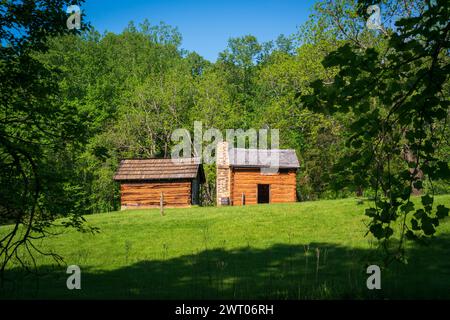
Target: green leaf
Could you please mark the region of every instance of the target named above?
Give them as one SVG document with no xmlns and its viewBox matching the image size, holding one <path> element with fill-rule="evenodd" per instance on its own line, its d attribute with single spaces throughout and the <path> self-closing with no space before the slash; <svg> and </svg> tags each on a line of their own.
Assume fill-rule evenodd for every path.
<svg viewBox="0 0 450 320">
<path fill-rule="evenodd" d="M 377 212 L 375 208 L 369 208 L 365 210 L 365 215 L 369 216 L 370 217 L 375 217 L 377 216 Z"/>
<path fill-rule="evenodd" d="M 438 219 L 443 219 L 443 218 L 448 216 L 449 214 L 450 209 L 446 207 L 443 205 L 438 205 L 436 215 Z"/>
<path fill-rule="evenodd" d="M 436 227 L 439 226 L 439 219 L 436 217 L 431 219 L 431 223 Z"/>
<path fill-rule="evenodd" d="M 423 209 L 419 209 L 415 212 L 414 217 L 418 219 L 422 219 L 426 214 L 424 210 Z"/>
<path fill-rule="evenodd" d="M 450 178 L 450 169 L 448 163 L 444 161 L 439 161 L 438 164 L 439 169 L 438 170 L 439 178 L 444 179 L 446 179 Z"/>
<path fill-rule="evenodd" d="M 417 220 L 415 219 L 411 219 L 411 223 L 412 229 L 418 231 L 416 230 L 420 230 L 420 227 Z"/>
<path fill-rule="evenodd" d="M 403 191 L 401 198 L 406 201 L 407 200 L 408 200 L 411 194 L 412 190 L 413 189 L 409 186 L 408 186 L 404 188 Z"/>
<path fill-rule="evenodd" d="M 425 234 L 429 236 L 434 234 L 436 230 L 435 229 L 432 223 L 431 219 L 423 221 L 422 220 L 422 225 L 421 227 Z"/>
<path fill-rule="evenodd" d="M 383 232 L 382 225 L 377 223 L 378 224 L 372 224 L 370 227 L 370 232 L 378 239 L 384 238 L 383 237 Z"/>
<path fill-rule="evenodd" d="M 413 203 L 409 201 L 410 202 L 408 202 L 400 207 L 401 211 L 405 213 L 406 214 L 414 210 L 414 205 Z"/>
<path fill-rule="evenodd" d="M 416 167 L 417 164 L 415 163 L 417 162 L 411 161 L 408 162 L 408 167 L 412 169 Z M 408 173 L 409 174 L 410 174 L 409 170 Z"/>
<path fill-rule="evenodd" d="M 427 206 L 432 205 L 433 201 L 433 198 L 432 197 L 428 195 L 425 195 L 421 197 L 421 201 L 424 206 Z"/>
<path fill-rule="evenodd" d="M 419 190 L 423 188 L 423 182 L 420 180 L 416 181 L 413 183 L 414 188 L 418 189 Z"/>
<path fill-rule="evenodd" d="M 384 232 L 385 239 L 386 238 L 388 238 L 393 235 L 393 230 L 392 228 L 388 226 L 389 227 L 385 227 Z"/>
<path fill-rule="evenodd" d="M 405 235 L 407 239 L 412 240 L 416 240 L 417 238 L 417 236 L 410 230 L 408 230 Z"/>
</svg>

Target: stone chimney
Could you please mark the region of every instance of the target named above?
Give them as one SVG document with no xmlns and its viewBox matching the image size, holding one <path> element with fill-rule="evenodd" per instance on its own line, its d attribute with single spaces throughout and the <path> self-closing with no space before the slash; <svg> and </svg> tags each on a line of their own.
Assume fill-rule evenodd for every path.
<svg viewBox="0 0 450 320">
<path fill-rule="evenodd" d="M 217 204 L 218 206 L 225 205 L 231 205 L 231 172 L 228 149 L 228 142 L 220 142 L 217 144 L 216 155 L 216 192 Z"/>
</svg>

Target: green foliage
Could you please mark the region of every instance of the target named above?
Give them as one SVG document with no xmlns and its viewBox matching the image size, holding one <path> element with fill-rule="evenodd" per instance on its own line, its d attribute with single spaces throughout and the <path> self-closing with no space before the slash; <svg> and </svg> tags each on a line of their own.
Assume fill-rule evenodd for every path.
<svg viewBox="0 0 450 320">
<path fill-rule="evenodd" d="M 0 5 L 0 98 L 0 224 L 10 223 L 15 226 L 11 231 L 0 238 L 0 281 L 3 282 L 4 269 L 11 259 L 21 260 L 17 255 L 18 248 L 25 247 L 31 259 L 36 252 L 43 253 L 31 243 L 31 237 L 46 237 L 47 229 L 58 216 L 67 216 L 66 225 L 83 230 L 83 201 L 84 195 L 76 179 L 77 173 L 68 163 L 86 140 L 85 115 L 73 109 L 71 103 L 61 98 L 57 75 L 57 71 L 40 61 L 37 56 L 48 51 L 47 38 L 67 33 L 65 7 L 70 4 L 79 4 L 83 1 L 50 1 L 2 1 Z M 57 254 L 49 254 L 58 260 Z M 17 232 L 23 226 L 23 232 Z"/>
<path fill-rule="evenodd" d="M 449 60 L 448 56 L 449 10 L 448 1 L 437 1 L 436 5 L 427 6 L 420 16 L 408 16 L 397 21 L 395 31 L 391 31 L 385 46 L 363 48 L 350 42 L 330 53 L 322 62 L 325 67 L 340 68 L 332 84 L 328 85 L 320 81 L 313 82 L 314 93 L 303 97 L 302 101 L 313 111 L 353 116 L 348 128 L 350 135 L 347 141 L 347 151 L 336 167 L 349 178 L 341 179 L 341 184 L 369 186 L 375 190 L 375 207 L 365 213 L 371 217 L 370 232 L 377 238 L 387 243 L 392 234 L 391 224 L 398 220 L 403 221 L 401 238 L 397 247 L 391 251 L 386 244 L 388 260 L 393 257 L 402 257 L 404 236 L 423 242 L 433 235 L 444 213 L 441 208 L 437 217 L 433 206 L 433 190 L 422 197 L 423 209 L 415 209 L 410 200 L 411 193 L 423 191 L 424 181 L 449 180 L 448 155 L 443 156 L 439 148 L 449 131 L 445 124 L 448 118 L 449 102 L 448 92 Z M 410 224 L 407 219 L 409 213 L 415 215 Z"/>
</svg>

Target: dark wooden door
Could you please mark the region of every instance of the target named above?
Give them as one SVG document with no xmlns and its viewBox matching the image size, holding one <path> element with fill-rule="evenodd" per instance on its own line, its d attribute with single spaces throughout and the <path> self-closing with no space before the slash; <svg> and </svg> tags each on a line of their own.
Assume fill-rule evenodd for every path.
<svg viewBox="0 0 450 320">
<path fill-rule="evenodd" d="M 269 203 L 270 201 L 270 185 L 268 184 L 258 184 L 257 197 L 258 197 L 257 202 L 260 203 Z"/>
</svg>

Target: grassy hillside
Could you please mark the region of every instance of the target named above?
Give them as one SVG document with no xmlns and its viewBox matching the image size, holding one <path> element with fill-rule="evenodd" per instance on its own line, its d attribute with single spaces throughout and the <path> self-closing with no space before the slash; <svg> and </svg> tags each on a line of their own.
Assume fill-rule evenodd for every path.
<svg viewBox="0 0 450 320">
<path fill-rule="evenodd" d="M 1 298 L 245 298 L 277 298 L 281 299 L 328 298 L 450 298 L 450 219 L 444 221 L 430 247 L 409 246 L 409 263 L 405 265 L 394 265 L 382 272 L 382 291 L 369 291 L 366 287 L 366 264 L 375 260 L 376 244 L 370 236 L 365 237 L 367 219 L 362 212 L 368 204 L 358 205 L 355 199 L 288 204 L 214 208 L 166 209 L 164 218 L 157 210 L 141 210 L 92 215 L 87 217 L 88 224 L 100 228 L 100 233 L 95 235 L 60 229 L 65 232 L 39 243 L 42 248 L 60 253 L 68 265 L 78 264 L 82 271 L 82 290 L 71 290 L 66 289 L 66 266 L 57 266 L 47 257 L 38 257 L 39 271 L 44 275 L 37 280 L 16 266 L 11 266 L 6 276 L 15 280 L 0 290 Z M 450 205 L 450 196 L 438 196 L 436 202 Z M 4 232 L 6 227 L 1 227 L 0 234 Z"/>
</svg>

